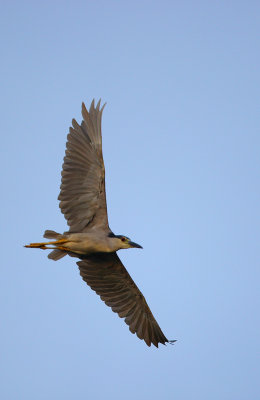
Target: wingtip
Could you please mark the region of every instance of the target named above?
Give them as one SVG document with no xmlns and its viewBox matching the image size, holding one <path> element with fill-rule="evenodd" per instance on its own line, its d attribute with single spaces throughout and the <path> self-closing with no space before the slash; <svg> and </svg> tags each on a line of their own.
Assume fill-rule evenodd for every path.
<svg viewBox="0 0 260 400">
<path fill-rule="evenodd" d="M 95 98 L 93 98 L 93 99 L 90 106 L 89 111 L 91 112 L 95 107 Z"/>
<path fill-rule="evenodd" d="M 176 340 L 167 340 L 169 341 L 165 343 L 167 344 L 167 343 L 171 345 L 172 345 L 176 344 L 174 343 L 178 341 Z"/>
<path fill-rule="evenodd" d="M 88 111 L 86 107 L 84 102 L 82 102 L 82 116 L 84 112 L 85 114 L 85 112 L 88 113 Z"/>
<path fill-rule="evenodd" d="M 90 110 L 96 108 L 96 111 L 97 109 L 97 111 L 102 113 L 107 103 L 105 102 L 101 108 L 100 109 L 102 99 L 100 98 L 96 105 L 96 107 L 95 106 L 95 99 L 94 97 L 89 108 L 89 109 L 88 111 L 84 102 L 82 102 L 82 113 L 85 112 L 89 113 Z"/>
<path fill-rule="evenodd" d="M 97 103 L 96 108 L 97 111 L 99 111 L 101 102 L 101 97 Z"/>
</svg>

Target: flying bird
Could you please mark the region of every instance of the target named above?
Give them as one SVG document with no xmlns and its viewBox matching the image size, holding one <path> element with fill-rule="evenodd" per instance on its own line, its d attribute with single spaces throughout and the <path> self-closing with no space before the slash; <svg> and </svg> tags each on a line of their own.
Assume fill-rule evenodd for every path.
<svg viewBox="0 0 260 400">
<path fill-rule="evenodd" d="M 69 226 L 69 231 L 61 234 L 51 230 L 45 230 L 44 237 L 53 240 L 39 243 L 32 243 L 24 247 L 30 248 L 51 249 L 48 258 L 56 261 L 67 255 L 81 259 L 77 263 L 82 278 L 119 317 L 124 318 L 131 332 L 136 334 L 138 338 L 143 339 L 148 346 L 176 342 L 167 339 L 160 328 L 151 311 L 143 295 L 134 282 L 117 255 L 117 251 L 121 249 L 138 248 L 143 248 L 125 235 L 115 235 L 111 230 L 108 222 L 105 185 L 105 170 L 102 151 L 101 118 L 105 103 L 101 108 L 101 99 L 96 106 L 93 100 L 88 111 L 82 102 L 82 115 L 83 119 L 80 126 L 74 118 L 67 138 L 66 149 L 61 175 L 62 175 L 59 198 L 61 211 L 64 215 Z"/>
</svg>

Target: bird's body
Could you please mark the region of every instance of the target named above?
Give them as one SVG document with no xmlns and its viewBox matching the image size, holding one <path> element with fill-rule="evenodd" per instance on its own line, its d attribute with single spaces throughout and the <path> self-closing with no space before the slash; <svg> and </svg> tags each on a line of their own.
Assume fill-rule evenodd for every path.
<svg viewBox="0 0 260 400">
<path fill-rule="evenodd" d="M 82 109 L 83 120 L 80 126 L 74 119 L 72 123 L 73 127 L 68 135 L 62 174 L 61 190 L 59 196 L 61 210 L 67 220 L 69 227 L 69 231 L 62 234 L 49 230 L 45 231 L 44 237 L 53 241 L 30 244 L 24 247 L 49 249 L 53 251 L 47 256 L 55 261 L 67 255 L 80 258 L 78 264 L 82 278 L 101 298 L 109 306 L 121 317 L 125 318 L 131 332 L 136 333 L 139 338 L 144 340 L 149 347 L 153 343 L 157 348 L 159 343 L 163 344 L 170 342 L 164 335 L 152 314 L 150 309 L 146 302 L 144 297 L 128 273 L 118 257 L 116 251 L 129 248 L 141 248 L 141 246 L 131 241 L 128 237 L 121 235 L 115 235 L 111 230 L 108 223 L 105 187 L 105 172 L 102 151 L 101 119 L 104 106 L 100 109 L 100 100 L 95 108 L 94 99 L 88 112 L 83 102 Z"/>
<path fill-rule="evenodd" d="M 57 239 L 55 241 L 49 242 L 33 243 L 25 247 L 29 247 L 40 248 L 45 250 L 50 249 L 58 250 L 62 251 L 64 256 L 68 253 L 73 253 L 86 256 L 95 253 L 111 253 L 120 249 L 134 247 L 141 248 L 141 246 L 135 243 L 130 241 L 130 239 L 120 235 L 115 236 L 112 232 L 106 233 L 99 229 L 92 228 L 87 233 L 73 233 L 65 232 L 64 234 L 60 234 L 54 231 L 45 230 L 44 237 L 47 238 Z M 52 253 L 50 253 L 48 258 L 51 258 Z"/>
<path fill-rule="evenodd" d="M 112 252 L 118 250 L 115 246 L 114 241 L 109 237 L 99 230 L 92 230 L 87 233 L 76 233 L 68 234 L 67 237 L 68 242 L 66 242 L 66 247 L 68 247 L 70 251 L 79 254 L 83 255 L 87 255 L 99 252 L 103 252 L 107 253 Z"/>
</svg>

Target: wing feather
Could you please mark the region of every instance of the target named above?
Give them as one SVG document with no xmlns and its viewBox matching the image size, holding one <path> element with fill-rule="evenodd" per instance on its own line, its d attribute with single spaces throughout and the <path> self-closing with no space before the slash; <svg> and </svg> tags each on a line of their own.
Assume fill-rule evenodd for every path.
<svg viewBox="0 0 260 400">
<path fill-rule="evenodd" d="M 165 344 L 169 342 L 161 330 L 152 313 L 144 297 L 123 265 L 116 253 L 100 253 L 87 256 L 82 260 L 77 263 L 79 267 L 80 273 L 83 279 L 101 298 L 108 306 L 122 318 L 124 318 L 127 325 L 129 325 L 129 329 L 132 333 L 136 333 L 139 338 L 144 340 L 149 347 L 153 343 L 157 348 L 159 343 Z"/>
<path fill-rule="evenodd" d="M 86 108 L 84 102 L 82 105 L 82 112 L 83 120 L 80 126 L 74 118 L 67 139 L 66 149 L 62 171 L 62 177 L 59 197 L 61 210 L 67 220 L 69 227 L 69 232 L 85 232 L 93 225 L 106 231 L 109 231 L 107 212 L 105 189 L 105 171 L 102 152 L 102 143 L 101 126 L 102 114 L 105 104 L 100 108 L 100 99 L 96 106 L 93 99 L 89 111 Z"/>
</svg>

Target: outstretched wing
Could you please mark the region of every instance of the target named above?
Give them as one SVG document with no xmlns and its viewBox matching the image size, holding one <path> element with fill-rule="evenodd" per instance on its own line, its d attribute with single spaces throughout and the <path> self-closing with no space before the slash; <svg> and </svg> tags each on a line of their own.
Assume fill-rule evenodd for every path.
<svg viewBox="0 0 260 400">
<path fill-rule="evenodd" d="M 73 118 L 72 123 L 73 127 L 70 128 L 70 132 L 67 137 L 66 150 L 62 172 L 61 188 L 59 196 L 61 210 L 67 220 L 71 232 L 83 232 L 93 224 L 104 229 L 108 229 L 108 223 L 105 188 L 105 171 L 102 152 L 101 119 L 105 103 L 100 110 L 100 99 L 95 108 L 94 99 L 88 112 L 83 102 L 82 109 L 83 120 L 80 126 Z"/>
<path fill-rule="evenodd" d="M 82 261 L 77 262 L 82 278 L 101 298 L 114 312 L 118 313 L 119 317 L 124 318 L 127 325 L 132 333 L 136 333 L 139 338 L 144 340 L 149 347 L 153 343 L 157 348 L 159 343 L 165 344 L 169 341 L 162 332 L 151 311 L 143 295 L 138 288 L 122 263 L 116 253 L 101 253 L 88 256 Z"/>
</svg>

